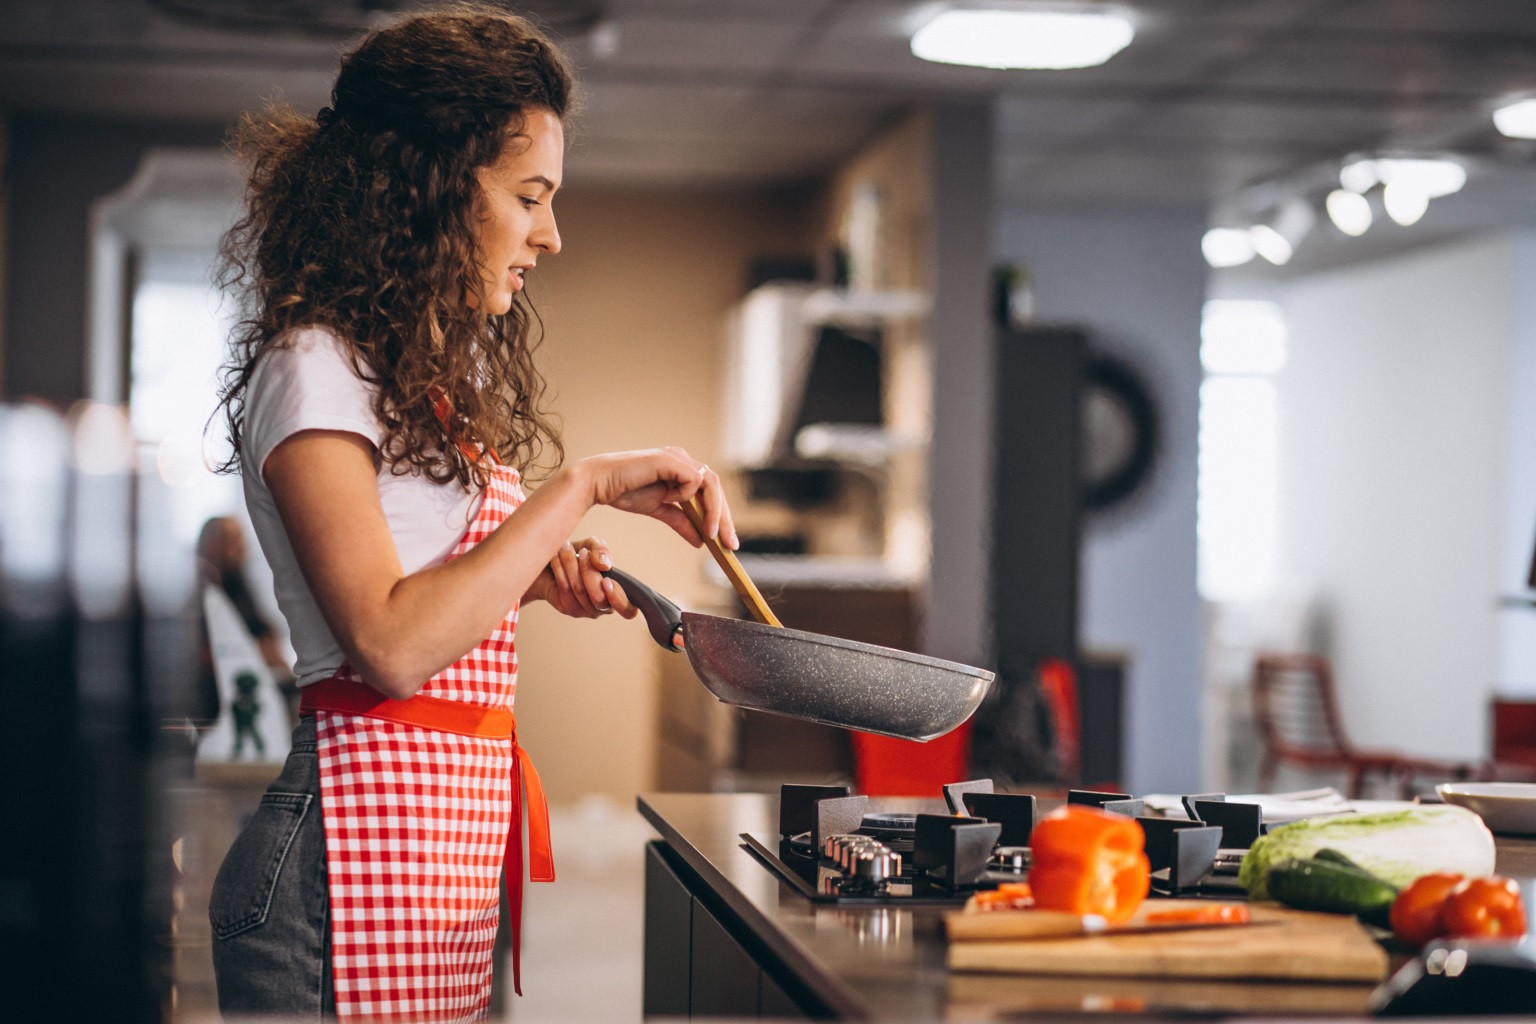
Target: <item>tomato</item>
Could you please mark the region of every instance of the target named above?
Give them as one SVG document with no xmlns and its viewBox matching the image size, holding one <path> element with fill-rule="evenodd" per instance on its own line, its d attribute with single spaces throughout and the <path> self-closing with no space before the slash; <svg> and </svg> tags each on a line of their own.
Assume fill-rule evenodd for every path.
<svg viewBox="0 0 1536 1024">
<path fill-rule="evenodd" d="M 1434 873 L 1419 877 L 1402 890 L 1395 899 L 1390 909 L 1390 921 L 1394 934 L 1406 944 L 1419 946 L 1446 933 L 1442 915 L 1444 903 L 1452 891 L 1466 879 L 1462 874 Z"/>
<path fill-rule="evenodd" d="M 1524 936 L 1527 927 L 1526 916 L 1519 887 L 1511 880 L 1496 876 L 1465 880 L 1452 891 L 1445 902 L 1442 914 L 1447 934 L 1460 938 L 1495 938 Z"/>
</svg>

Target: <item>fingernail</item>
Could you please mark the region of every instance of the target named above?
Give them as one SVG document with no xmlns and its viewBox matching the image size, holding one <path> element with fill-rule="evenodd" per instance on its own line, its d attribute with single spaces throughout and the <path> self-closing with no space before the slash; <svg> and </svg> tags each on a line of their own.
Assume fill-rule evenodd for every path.
<svg viewBox="0 0 1536 1024">
<path fill-rule="evenodd" d="M 610 556 L 605 552 L 599 552 L 596 557 L 595 560 L 600 567 L 604 569 L 608 569 L 612 568 L 612 561 Z"/>
</svg>

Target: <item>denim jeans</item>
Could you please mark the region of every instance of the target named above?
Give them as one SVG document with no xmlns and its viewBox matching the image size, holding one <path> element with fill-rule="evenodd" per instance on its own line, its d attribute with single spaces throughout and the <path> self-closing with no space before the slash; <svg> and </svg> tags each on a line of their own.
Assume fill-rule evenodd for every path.
<svg viewBox="0 0 1536 1024">
<path fill-rule="evenodd" d="M 269 787 L 256 811 L 230 848 L 218 872 L 210 900 L 214 964 L 220 1009 L 224 1014 L 280 1016 L 302 1021 L 334 1018 L 328 889 L 314 718 L 304 718 L 295 729 L 291 751 L 280 775 Z"/>
</svg>

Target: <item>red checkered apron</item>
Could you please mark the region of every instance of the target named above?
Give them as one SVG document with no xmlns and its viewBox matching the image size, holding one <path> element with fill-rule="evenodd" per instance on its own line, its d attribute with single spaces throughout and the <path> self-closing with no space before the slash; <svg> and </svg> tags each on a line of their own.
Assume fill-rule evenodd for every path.
<svg viewBox="0 0 1536 1024">
<path fill-rule="evenodd" d="M 332 678 L 303 688 L 303 708 L 316 716 L 332 934 L 332 962 L 337 1013 L 343 1019 L 389 1022 L 469 1021 L 483 1017 L 489 1006 L 493 946 L 498 922 L 498 877 L 505 873 L 511 912 L 514 988 L 521 993 L 518 965 L 522 877 L 521 795 L 528 790 L 530 875 L 534 881 L 554 881 L 547 811 L 538 777 L 516 739 L 512 710 L 517 674 L 514 634 L 518 614 L 515 606 L 491 635 L 458 661 L 432 677 L 410 701 L 387 700 L 344 664 Z M 479 512 L 448 558 L 461 556 L 490 534 L 524 500 L 516 470 L 496 464 Z"/>
</svg>

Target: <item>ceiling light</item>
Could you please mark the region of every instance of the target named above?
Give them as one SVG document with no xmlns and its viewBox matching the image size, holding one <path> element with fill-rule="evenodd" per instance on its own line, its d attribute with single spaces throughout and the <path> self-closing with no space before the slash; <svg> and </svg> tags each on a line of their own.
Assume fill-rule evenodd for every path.
<svg viewBox="0 0 1536 1024">
<path fill-rule="evenodd" d="M 1353 161 L 1340 170 L 1340 183 L 1345 188 L 1362 194 L 1377 184 L 1401 183 L 1431 199 L 1453 194 L 1465 185 L 1467 175 L 1464 167 L 1457 161 L 1445 158 L 1370 158 Z"/>
<path fill-rule="evenodd" d="M 1248 233 L 1254 250 L 1265 259 L 1274 265 L 1283 265 L 1289 261 L 1293 253 L 1292 243 L 1276 229 L 1266 224 L 1258 224 L 1250 228 Z"/>
<path fill-rule="evenodd" d="M 1494 111 L 1493 118 L 1495 126 L 1500 133 L 1508 137 L 1526 139 L 1536 139 L 1536 97 L 1511 103 Z"/>
<path fill-rule="evenodd" d="M 1370 203 L 1365 196 L 1355 191 L 1340 188 L 1330 192 L 1325 199 L 1325 208 L 1333 224 L 1342 232 L 1353 237 L 1363 235 L 1369 228 L 1373 219 Z"/>
<path fill-rule="evenodd" d="M 1393 221 L 1402 226 L 1411 226 L 1419 221 L 1427 210 L 1430 198 L 1426 191 L 1411 181 L 1395 181 L 1386 185 L 1383 194 L 1383 200 L 1386 212 Z"/>
<path fill-rule="evenodd" d="M 1253 259 L 1256 251 L 1248 231 L 1237 228 L 1212 228 L 1204 234 L 1201 244 L 1202 252 L 1208 264 L 1214 268 L 1225 268 L 1245 264 Z"/>
<path fill-rule="evenodd" d="M 939 14 L 913 34 L 910 45 L 912 54 L 927 61 L 1002 69 L 1068 69 L 1101 65 L 1131 42 L 1135 31 L 1128 17 L 1108 8 L 1046 8 L 948 9 Z"/>
</svg>

